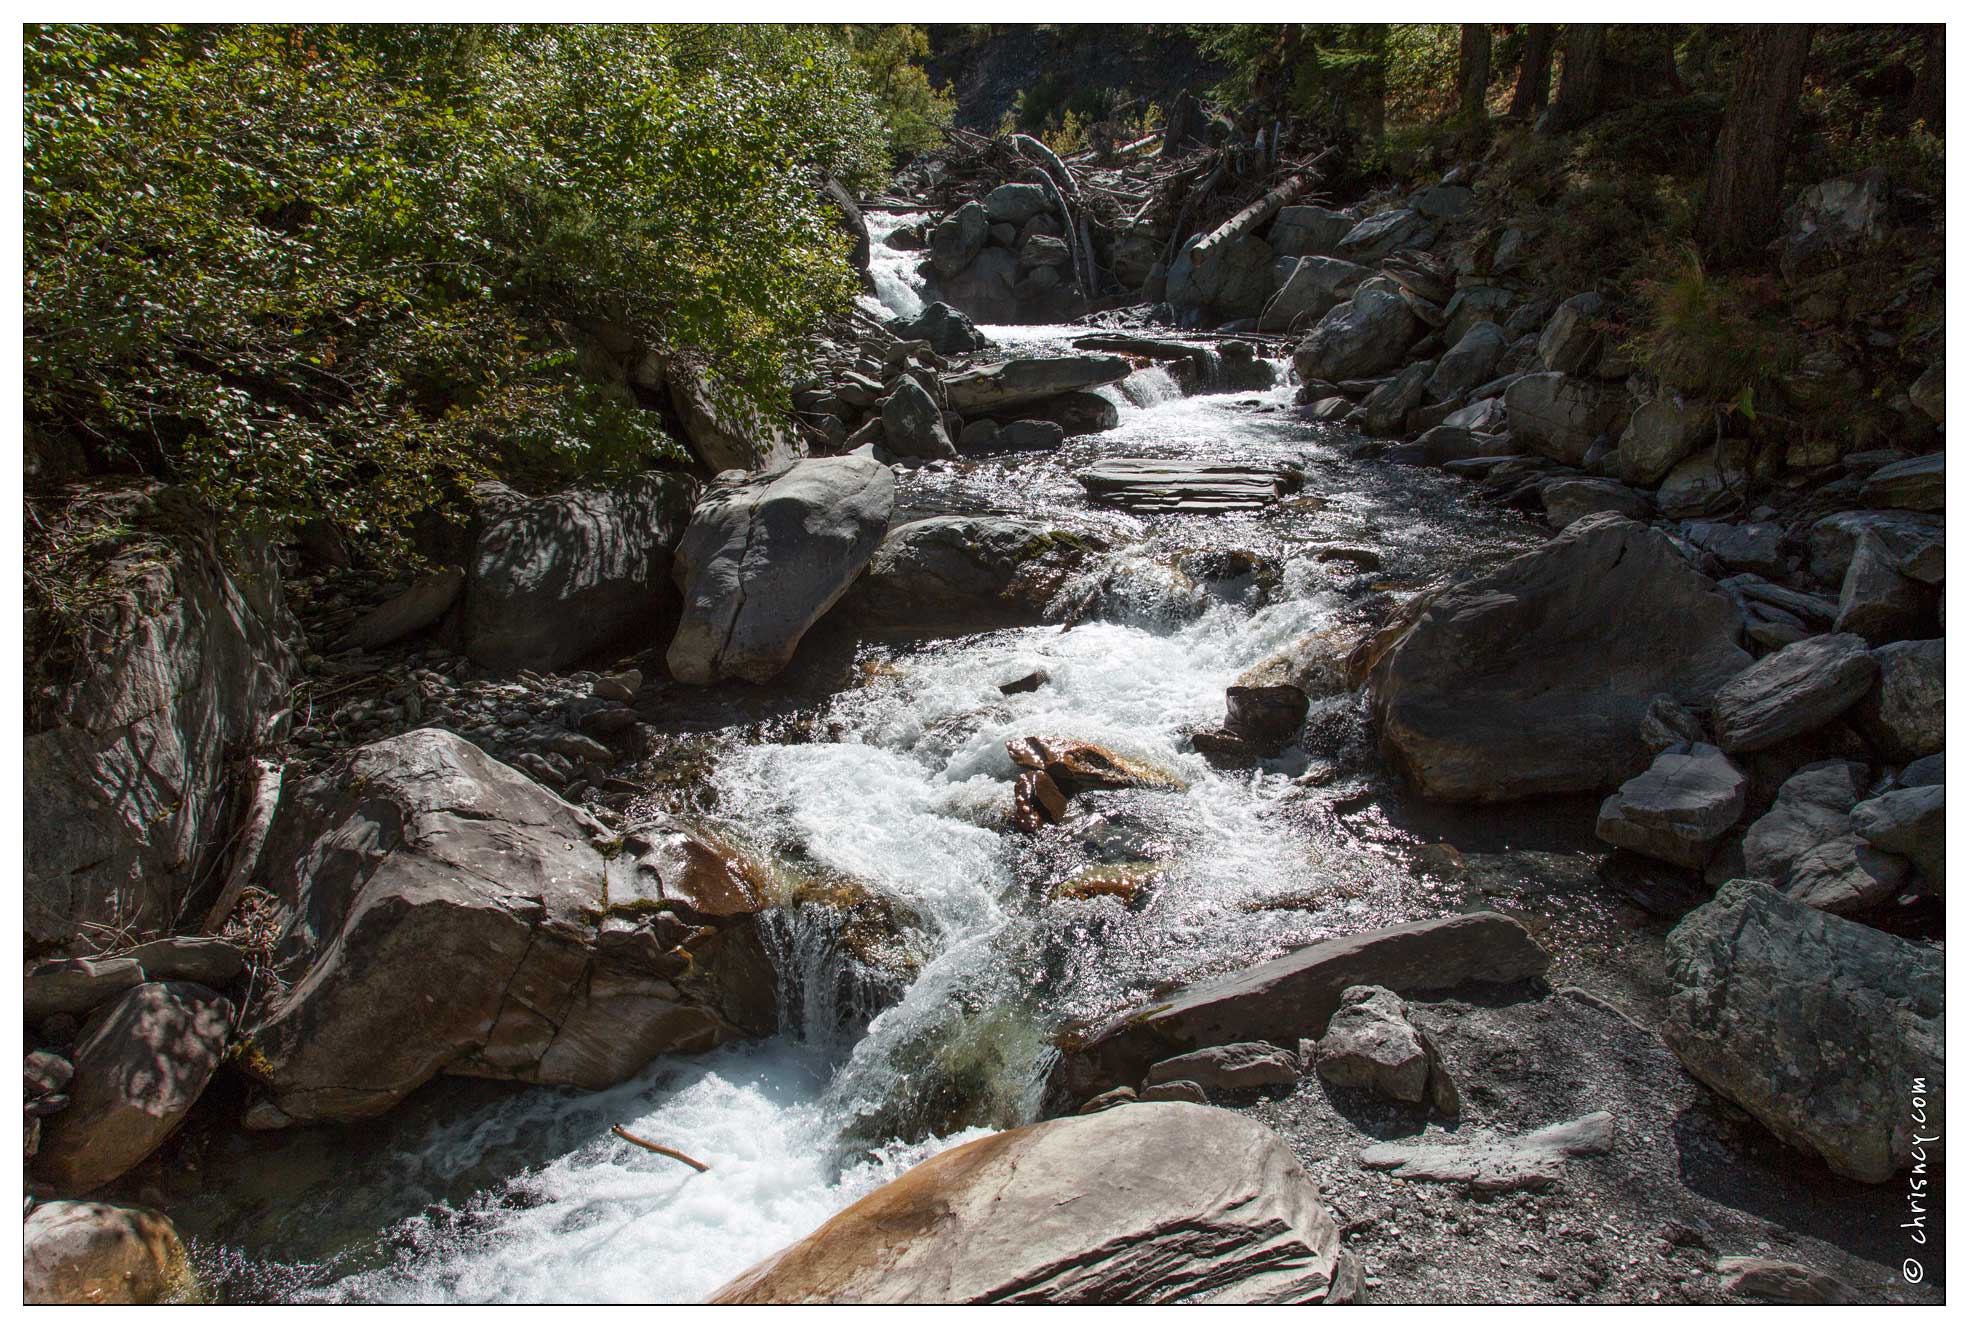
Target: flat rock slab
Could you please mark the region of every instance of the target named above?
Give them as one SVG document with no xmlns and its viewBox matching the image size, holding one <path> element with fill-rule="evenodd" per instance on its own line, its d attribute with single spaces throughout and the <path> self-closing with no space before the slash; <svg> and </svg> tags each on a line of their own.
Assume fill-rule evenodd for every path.
<svg viewBox="0 0 1969 1329">
<path fill-rule="evenodd" d="M 1125 458 L 1108 460 L 1075 476 L 1096 501 L 1138 512 L 1198 512 L 1259 509 L 1297 488 L 1301 476 L 1290 467 Z"/>
<path fill-rule="evenodd" d="M 1879 664 L 1868 652 L 1866 640 L 1849 632 L 1809 637 L 1762 659 L 1717 691 L 1713 707 L 1720 748 L 1731 753 L 1758 751 L 1826 725 L 1868 694 L 1879 674 Z"/>
<path fill-rule="evenodd" d="M 1373 1145 L 1361 1153 L 1362 1165 L 1372 1169 L 1389 1170 L 1403 1179 L 1466 1183 L 1474 1190 L 1491 1193 L 1548 1187 L 1560 1179 L 1567 1159 L 1608 1153 L 1613 1145 L 1614 1121 L 1612 1113 L 1603 1111 L 1516 1137 L 1478 1136 L 1466 1140 L 1447 1135 Z"/>
<path fill-rule="evenodd" d="M 1069 392 L 1118 381 L 1133 370 L 1129 359 L 1114 355 L 1086 355 L 1066 357 L 1016 359 L 942 376 L 948 408 L 963 416 L 1002 412 L 1042 402 Z"/>
<path fill-rule="evenodd" d="M 849 1207 L 802 1240 L 755 1266 L 711 1295 L 712 1304 L 878 1304 L 1299 1303 L 1346 1299 L 1357 1279 L 1353 1260 L 1341 1250 L 1338 1229 L 1286 1142 L 1266 1127 L 1222 1109 L 1179 1103 L 1134 1103 L 988 1136 L 939 1154 Z"/>
<path fill-rule="evenodd" d="M 1209 1048 L 1167 1059 L 1151 1067 L 1145 1083 L 1151 1087 L 1171 1082 L 1190 1081 L 1201 1087 L 1234 1091 L 1269 1086 L 1291 1086 L 1297 1084 L 1301 1069 L 1295 1054 L 1268 1043 L 1254 1042 L 1232 1044 Z"/>
<path fill-rule="evenodd" d="M 1164 1000 L 1116 1016 L 1076 1037 L 1056 1066 L 1052 1091 L 1062 1100 L 1076 1104 L 1114 1085 L 1140 1082 L 1150 1066 L 1181 1051 L 1255 1039 L 1287 1047 L 1322 1034 L 1349 987 L 1372 984 L 1403 993 L 1454 988 L 1469 982 L 1510 983 L 1544 974 L 1550 959 L 1516 920 L 1486 912 L 1423 920 L 1315 943 L 1240 972 L 1183 988 Z"/>
<path fill-rule="evenodd" d="M 1649 770 L 1630 780 L 1604 802 L 1599 812 L 1597 835 L 1606 842 L 1691 869 L 1704 866 L 1716 841 L 1735 823 L 1744 810 L 1747 778 L 1716 746 L 1696 742 L 1684 750 L 1667 750 L 1658 755 Z"/>
</svg>

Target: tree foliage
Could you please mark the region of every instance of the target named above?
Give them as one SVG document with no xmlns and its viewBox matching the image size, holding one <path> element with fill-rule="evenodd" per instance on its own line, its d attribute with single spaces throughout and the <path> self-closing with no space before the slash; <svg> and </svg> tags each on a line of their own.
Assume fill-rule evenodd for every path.
<svg viewBox="0 0 1969 1329">
<path fill-rule="evenodd" d="M 924 26 L 905 24 L 842 24 L 855 61 L 886 124 L 890 154 L 898 161 L 942 146 L 942 130 L 952 123 L 957 108 L 953 96 L 933 86 L 922 62 L 929 56 L 929 36 Z"/>
<path fill-rule="evenodd" d="M 100 465 L 134 465 L 183 483 L 216 508 L 291 520 L 320 514 L 385 542 L 502 452 L 530 449 L 569 467 L 645 464 L 666 444 L 650 413 L 629 409 L 622 393 L 576 373 L 573 348 L 603 334 L 666 356 L 701 356 L 736 396 L 761 407 L 779 396 L 786 359 L 854 289 L 842 241 L 814 187 L 822 171 L 865 184 L 881 169 L 880 121 L 860 74 L 839 42 L 813 29 L 721 26 L 631 27 L 117 27 L 29 26 L 24 57 L 24 395 L 29 429 L 80 442 Z"/>
</svg>

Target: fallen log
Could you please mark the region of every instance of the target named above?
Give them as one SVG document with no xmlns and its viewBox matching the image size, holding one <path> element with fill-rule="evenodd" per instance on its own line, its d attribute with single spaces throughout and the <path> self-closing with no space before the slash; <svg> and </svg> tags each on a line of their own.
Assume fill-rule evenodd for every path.
<svg viewBox="0 0 1969 1329">
<path fill-rule="evenodd" d="M 1208 254 L 1247 236 L 1272 217 L 1282 207 L 1310 187 L 1314 179 L 1309 171 L 1293 175 L 1243 209 L 1191 247 L 1192 261 L 1200 265 Z"/>
<path fill-rule="evenodd" d="M 617 1123 L 611 1127 L 612 1133 L 621 1139 L 645 1149 L 680 1161 L 692 1167 L 701 1173 L 710 1171 L 709 1166 L 681 1152 L 652 1142 L 630 1133 Z"/>
<path fill-rule="evenodd" d="M 251 762 L 252 788 L 227 878 L 218 896 L 204 917 L 202 932 L 216 936 L 233 912 L 257 866 L 271 827 L 281 791 L 284 769 L 282 762 L 257 757 Z"/>
</svg>

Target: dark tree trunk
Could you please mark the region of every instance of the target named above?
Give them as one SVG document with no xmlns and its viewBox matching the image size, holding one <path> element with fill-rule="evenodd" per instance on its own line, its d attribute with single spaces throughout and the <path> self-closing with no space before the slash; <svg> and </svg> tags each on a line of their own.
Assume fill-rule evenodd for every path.
<svg viewBox="0 0 1969 1329">
<path fill-rule="evenodd" d="M 1725 263 L 1738 261 L 1755 252 L 1774 232 L 1781 212 L 1783 173 L 1813 29 L 1810 25 L 1760 24 L 1745 26 L 1731 95 L 1712 161 L 1698 224 L 1698 238 L 1706 256 Z"/>
<path fill-rule="evenodd" d="M 1564 37 L 1562 74 L 1558 94 L 1547 120 L 1548 132 L 1565 132 L 1583 125 L 1599 114 L 1605 104 L 1607 24 L 1567 24 Z"/>
<path fill-rule="evenodd" d="M 1461 93 L 1459 110 L 1463 119 L 1475 125 L 1486 121 L 1486 94 L 1490 78 L 1491 36 L 1488 24 L 1462 24 L 1460 31 L 1459 65 Z"/>
<path fill-rule="evenodd" d="M 1199 122 L 1197 103 L 1188 90 L 1180 91 L 1167 114 L 1164 141 L 1160 156 L 1166 160 L 1181 156 L 1198 136 Z"/>
<path fill-rule="evenodd" d="M 1522 59 L 1509 113 L 1513 118 L 1530 119 L 1545 108 L 1549 101 L 1551 70 L 1556 24 L 1529 24 L 1526 31 Z"/>
</svg>

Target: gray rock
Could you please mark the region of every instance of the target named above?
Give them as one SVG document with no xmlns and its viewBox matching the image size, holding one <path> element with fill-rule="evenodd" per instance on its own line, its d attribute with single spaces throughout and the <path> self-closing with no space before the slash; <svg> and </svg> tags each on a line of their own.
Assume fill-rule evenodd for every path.
<svg viewBox="0 0 1969 1329">
<path fill-rule="evenodd" d="M 439 621 L 460 598 L 465 584 L 464 571 L 458 568 L 443 568 L 418 578 L 406 589 L 366 614 L 350 626 L 333 648 L 337 652 L 354 650 L 374 651 L 416 633 Z"/>
<path fill-rule="evenodd" d="M 837 611 L 882 635 L 908 637 L 961 633 L 1058 621 L 1051 605 L 1066 585 L 1104 546 L 1099 542 L 1038 523 L 1010 518 L 943 516 L 906 523 L 890 531 Z"/>
<path fill-rule="evenodd" d="M 932 351 L 945 356 L 966 354 L 985 349 L 989 344 L 987 339 L 963 313 L 940 301 L 932 301 L 914 318 L 893 320 L 889 327 L 905 340 L 921 340 L 929 342 Z"/>
<path fill-rule="evenodd" d="M 994 450 L 1004 452 L 1056 450 L 1063 445 L 1066 434 L 1065 428 L 1055 420 L 1024 419 L 1010 421 L 997 431 L 992 443 Z"/>
<path fill-rule="evenodd" d="M 1058 425 L 1063 436 L 1076 436 L 1113 429 L 1119 425 L 1119 410 L 1113 401 L 1097 392 L 1082 390 L 1074 390 L 1059 395 L 1037 407 L 1023 408 L 1029 411 L 1038 410 L 1040 420 Z"/>
<path fill-rule="evenodd" d="M 1114 1084 L 1140 1082 L 1150 1066 L 1168 1057 L 1172 1048 L 1207 1047 L 1234 1041 L 1260 1040 L 1282 1046 L 1296 1045 L 1298 1038 L 1320 1036 L 1347 989 L 1368 983 L 1404 993 L 1448 989 L 1470 982 L 1509 983 L 1543 974 L 1550 959 L 1515 920 L 1496 913 L 1474 913 L 1414 922 L 1314 943 L 1240 972 L 1194 984 L 1131 1012 L 1124 1012 L 1083 1031 L 1054 1067 L 1053 1096 L 1073 1103 Z"/>
<path fill-rule="evenodd" d="M 1562 530 L 1581 517 L 1596 513 L 1608 512 L 1632 519 L 1645 521 L 1653 514 L 1653 504 L 1648 496 L 1617 481 L 1593 478 L 1566 477 L 1540 483 L 1539 493 L 1545 507 L 1548 521 L 1554 528 Z"/>
<path fill-rule="evenodd" d="M 1137 1091 L 1132 1086 L 1122 1086 L 1090 1099 L 1081 1106 L 1076 1115 L 1089 1115 L 1138 1101 Z"/>
<path fill-rule="evenodd" d="M 1606 313 L 1607 303 L 1603 296 L 1594 291 L 1574 296 L 1562 302 L 1552 314 L 1541 334 L 1538 349 L 1539 363 L 1544 370 L 1570 375 L 1586 375 L 1592 373 L 1599 361 L 1603 337 L 1598 325 Z"/>
<path fill-rule="evenodd" d="M 57 1200 L 36 1204 L 25 1218 L 23 1242 L 24 1302 L 31 1305 L 111 1305 L 154 1304 L 174 1293 L 189 1276 L 186 1250 L 175 1226 L 162 1214 L 145 1207 L 75 1200 Z"/>
<path fill-rule="evenodd" d="M 1901 573 L 1895 553 L 1877 533 L 1867 532 L 1860 535 L 1841 587 L 1837 631 L 1855 633 L 1876 644 L 1918 635 L 1927 620 L 1930 596 L 1924 586 Z"/>
<path fill-rule="evenodd" d="M 1456 801 L 1502 801 L 1545 794 L 1610 788 L 1645 766 L 1650 756 L 1639 731 L 1650 702 L 1664 692 L 1687 705 L 1704 707 L 1751 659 L 1736 643 L 1739 617 L 1728 596 L 1688 565 L 1665 536 L 1635 522 L 1601 513 L 1581 519 L 1544 546 L 1481 578 L 1451 588 L 1433 603 L 1373 670 L 1374 717 L 1383 752 L 1424 797 Z"/>
<path fill-rule="evenodd" d="M 1303 731 L 1309 705 L 1308 693 L 1295 683 L 1252 685 L 1241 682 L 1227 688 L 1225 730 L 1251 743 L 1262 753 L 1276 753 L 1297 740 Z"/>
<path fill-rule="evenodd" d="M 1207 251 L 1187 251 L 1171 270 L 1166 292 L 1169 302 L 1180 310 L 1205 310 L 1217 321 L 1260 316 L 1279 288 L 1281 277 L 1274 252 L 1265 241 L 1250 235 L 1226 244 L 1220 244 Z"/>
<path fill-rule="evenodd" d="M 1084 355 L 1066 357 L 1017 359 L 945 375 L 943 381 L 946 397 L 951 409 L 968 418 L 975 415 L 1004 413 L 1046 401 L 1071 391 L 1119 381 L 1133 369 L 1124 357 L 1105 355 Z"/>
<path fill-rule="evenodd" d="M 1873 657 L 1880 666 L 1880 680 L 1852 715 L 1860 730 L 1888 762 L 1909 762 L 1941 750 L 1941 741 L 1947 730 L 1947 707 L 1943 687 L 1947 681 L 1947 645 L 1940 637 L 1924 642 L 1895 642 L 1874 648 Z"/>
<path fill-rule="evenodd" d="M 1674 466 L 1663 479 L 1655 498 L 1664 514 L 1674 517 L 1701 516 L 1722 506 L 1745 489 L 1752 478 L 1753 457 L 1748 443 L 1739 439 L 1725 439 L 1719 443 L 1700 449 Z"/>
<path fill-rule="evenodd" d="M 675 577 L 685 599 L 682 617 L 665 659 L 672 673 L 682 683 L 706 684 L 730 677 L 763 684 L 788 664 L 806 631 L 831 608 L 869 561 L 885 531 L 894 505 L 894 477 L 887 466 L 860 457 L 812 459 L 753 477 L 721 478 L 699 503 L 676 551 Z"/>
<path fill-rule="evenodd" d="M 1144 1081 L 1145 1088 L 1176 1081 L 1190 1081 L 1206 1089 L 1235 1091 L 1271 1086 L 1294 1086 L 1302 1072 L 1294 1053 L 1266 1042 L 1246 1042 L 1211 1047 L 1165 1059 L 1151 1066 Z"/>
<path fill-rule="evenodd" d="M 1360 283 L 1373 275 L 1369 269 L 1343 260 L 1325 257 L 1277 258 L 1274 270 L 1277 286 L 1258 317 L 1260 330 L 1289 330 L 1309 327 L 1324 318 L 1334 307 L 1352 298 Z"/>
<path fill-rule="evenodd" d="M 1833 1275 L 1798 1264 L 1756 1257 L 1733 1256 L 1718 1258 L 1717 1271 L 1723 1292 L 1733 1295 L 1791 1305 L 1856 1305 L 1862 1300 L 1852 1288 Z"/>
<path fill-rule="evenodd" d="M 683 533 L 697 489 L 693 481 L 673 473 L 649 473 L 606 488 L 580 488 L 506 504 L 482 529 L 471 556 L 463 613 L 465 651 L 475 662 L 497 670 L 556 670 L 649 629 L 664 616 L 670 597 L 671 551 Z"/>
<path fill-rule="evenodd" d="M 1683 534 L 1692 544 L 1715 557 L 1732 571 L 1753 573 L 1763 577 L 1778 577 L 1786 574 L 1788 567 L 1781 550 L 1783 528 L 1776 523 L 1768 522 L 1743 524 L 1709 521 L 1691 521 L 1683 523 Z"/>
<path fill-rule="evenodd" d="M 1706 403 L 1686 400 L 1673 394 L 1647 400 L 1635 409 L 1621 435 L 1617 452 L 1620 475 L 1632 484 L 1655 485 L 1702 444 L 1714 437 L 1714 409 Z"/>
<path fill-rule="evenodd" d="M 1410 197 L 1409 206 L 1429 220 L 1443 220 L 1462 215 L 1473 206 L 1474 192 L 1469 187 L 1460 185 L 1436 185 L 1419 191 Z"/>
<path fill-rule="evenodd" d="M 286 609 L 270 545 L 252 539 L 237 542 L 227 560 L 218 555 L 204 516 L 186 513 L 181 524 L 189 533 L 121 546 L 107 558 L 106 583 L 115 587 L 111 600 L 90 616 L 92 643 L 44 705 L 38 695 L 26 721 L 22 753 L 22 926 L 31 950 L 81 951 L 100 945 L 93 928 L 141 934 L 169 927 L 196 885 L 212 878 L 233 832 L 230 765 L 233 756 L 270 740 L 288 703 L 298 632 Z M 159 490 L 134 497 L 146 513 L 176 506 L 174 491 Z M 149 517 L 136 513 L 129 522 L 143 530 Z"/>
<path fill-rule="evenodd" d="M 448 731 L 425 729 L 358 748 L 285 799 L 267 848 L 267 881 L 287 920 L 274 956 L 289 986 L 257 1015 L 249 1037 L 260 1057 L 249 1064 L 284 1119 L 349 1120 L 379 1114 L 440 1073 L 602 1089 L 637 1073 L 657 1055 L 701 1051 L 733 1038 L 761 1036 L 773 1028 L 776 984 L 751 917 L 771 902 L 761 870 L 736 852 L 661 820 L 614 832 Z"/>
<path fill-rule="evenodd" d="M 232 943 L 217 937 L 166 937 L 139 945 L 128 953 L 128 958 L 140 964 L 147 980 L 167 982 L 178 981 L 195 983 L 217 990 L 225 988 L 244 970 L 245 958 L 241 950 Z"/>
<path fill-rule="evenodd" d="M 1939 513 L 1943 511 L 1945 498 L 1945 453 L 1936 453 L 1886 465 L 1872 474 L 1862 486 L 1861 499 L 1868 507 Z"/>
<path fill-rule="evenodd" d="M 1904 572 L 1928 550 L 1939 548 L 1944 540 L 1941 519 L 1924 514 L 1884 511 L 1847 511 L 1827 516 L 1813 525 L 1808 538 L 1810 569 L 1819 580 L 1835 587 L 1843 583 L 1862 532 L 1871 531 L 1880 536 L 1899 559 Z"/>
<path fill-rule="evenodd" d="M 983 205 L 970 200 L 937 224 L 930 237 L 930 261 L 937 273 L 946 278 L 953 277 L 971 265 L 983 248 L 989 236 L 991 221 Z"/>
<path fill-rule="evenodd" d="M 1035 217 L 1051 212 L 1052 208 L 1045 191 L 1039 184 L 1007 183 L 998 186 L 987 194 L 982 205 L 990 221 L 1022 226 Z"/>
<path fill-rule="evenodd" d="M 1399 296 L 1380 291 L 1361 290 L 1345 303 L 1330 309 L 1294 351 L 1295 365 L 1302 380 L 1341 381 L 1380 374 L 1399 365 L 1422 330 L 1419 321 Z"/>
<path fill-rule="evenodd" d="M 1592 381 L 1549 372 L 1527 374 L 1513 382 L 1503 395 L 1512 438 L 1539 453 L 1570 465 L 1579 465 L 1598 436 L 1617 434 L 1630 409 L 1624 389 Z"/>
<path fill-rule="evenodd" d="M 1748 828 L 1743 843 L 1743 875 L 1781 885 L 1788 880 L 1794 862 L 1815 847 L 1851 831 L 1851 811 L 1865 789 L 1866 770 L 1859 763 L 1834 759 L 1807 764 L 1783 783 L 1771 807 Z"/>
<path fill-rule="evenodd" d="M 1424 362 L 1410 365 L 1369 393 L 1360 405 L 1360 429 L 1370 436 L 1385 437 L 1401 433 L 1408 413 L 1421 403 L 1425 386 L 1433 369 L 1432 363 Z"/>
<path fill-rule="evenodd" d="M 1077 479 L 1098 502 L 1144 512 L 1249 510 L 1264 507 L 1276 501 L 1297 484 L 1297 474 L 1279 465 L 1172 461 L 1115 457 L 1075 474 Z"/>
<path fill-rule="evenodd" d="M 1208 1104 L 1209 1098 L 1203 1086 L 1192 1080 L 1172 1080 L 1144 1088 L 1140 1096 L 1141 1101 L 1151 1103 L 1175 1103 Z"/>
<path fill-rule="evenodd" d="M 1900 890 L 1908 875 L 1907 859 L 1879 850 L 1857 835 L 1847 833 L 1806 851 L 1793 862 L 1784 889 L 1789 898 L 1830 913 L 1847 916 L 1885 904 Z"/>
<path fill-rule="evenodd" d="M 1427 400 L 1439 402 L 1459 401 L 1473 389 L 1489 380 L 1509 344 L 1501 328 L 1493 322 L 1484 321 L 1475 324 L 1462 334 L 1441 357 L 1427 382 L 1425 396 Z"/>
<path fill-rule="evenodd" d="M 1413 209 L 1402 208 L 1381 213 L 1361 221 L 1339 242 L 1340 256 L 1362 264 L 1378 263 L 1400 248 L 1425 248 L 1434 234 L 1434 228 L 1429 219 Z"/>
<path fill-rule="evenodd" d="M 1941 895 L 1945 881 L 1945 786 L 1939 784 L 1897 789 L 1858 804 L 1852 809 L 1851 822 L 1853 830 L 1875 848 L 1908 858 L 1922 874 L 1928 893 Z"/>
<path fill-rule="evenodd" d="M 1311 205 L 1281 207 L 1269 233 L 1269 241 L 1276 254 L 1295 257 L 1332 255 L 1359 219 L 1346 213 Z"/>
<path fill-rule="evenodd" d="M 1651 699 L 1642 720 L 1641 738 L 1650 753 L 1657 755 L 1672 747 L 1701 742 L 1704 737 L 1704 729 L 1699 719 L 1686 707 L 1667 694 L 1661 694 Z"/>
<path fill-rule="evenodd" d="M 1065 240 L 1047 235 L 1033 235 L 1019 246 L 1020 263 L 1026 267 L 1063 267 L 1069 262 L 1070 250 Z"/>
<path fill-rule="evenodd" d="M 47 1121 L 33 1170 L 45 1182 L 70 1193 L 86 1192 L 116 1179 L 144 1160 L 175 1130 L 207 1084 L 224 1055 L 233 1019 L 232 1004 L 197 984 L 149 982 L 130 989 L 88 1024 L 72 1058 L 76 1073 L 68 1088 L 70 1107 Z"/>
<path fill-rule="evenodd" d="M 1899 787 L 1911 788 L 1927 785 L 1940 785 L 1944 783 L 1944 753 L 1937 752 L 1911 762 L 1901 771 L 1897 782 Z"/>
<path fill-rule="evenodd" d="M 1752 1114 L 1788 1144 L 1819 1154 L 1837 1174 L 1866 1182 L 1886 1182 L 1910 1163 L 1918 1126 L 1909 1116 L 1909 1087 L 1919 1080 L 1937 1084 L 1943 1053 L 1943 969 L 1940 952 L 1803 905 L 1758 882 L 1735 881 L 1684 919 L 1666 939 L 1667 972 L 1671 988 L 1663 1036 L 1693 1075 Z"/>
<path fill-rule="evenodd" d="M 1743 814 L 1747 778 L 1718 748 L 1698 742 L 1688 750 L 1671 749 L 1660 754 L 1646 772 L 1628 781 L 1601 805 L 1596 829 L 1600 840 L 1690 869 L 1700 869 L 1708 860 L 1716 844 Z"/>
<path fill-rule="evenodd" d="M 1406 1003 L 1384 987 L 1362 985 L 1347 989 L 1317 1046 L 1317 1070 L 1321 1078 L 1344 1087 L 1368 1089 L 1400 1101 L 1419 1103 L 1424 1099 L 1431 1063 L 1422 1036 L 1411 1023 Z"/>
<path fill-rule="evenodd" d="M 55 1015 L 81 1016 L 147 978 L 139 961 L 128 956 L 111 959 L 81 959 L 49 962 L 31 969 L 25 979 L 23 1016 L 28 1024 L 37 1025 Z"/>
<path fill-rule="evenodd" d="M 897 456 L 926 460 L 954 459 L 957 453 L 945 431 L 941 412 L 927 391 L 913 379 L 905 375 L 882 404 L 883 439 L 885 447 Z"/>
<path fill-rule="evenodd" d="M 1733 678 L 1715 695 L 1714 708 L 1719 747 L 1730 753 L 1754 752 L 1819 728 L 1837 718 L 1871 690 L 1880 668 L 1859 636 L 1841 633 L 1808 638 L 1771 654 Z"/>
<path fill-rule="evenodd" d="M 1508 428 L 1507 412 L 1502 397 L 1489 397 L 1475 402 L 1446 416 L 1443 422 L 1445 426 L 1462 428 L 1474 433 L 1495 434 Z"/>
<path fill-rule="evenodd" d="M 810 1236 L 769 1258 L 711 1294 L 713 1304 L 898 1303 L 1302 1303 L 1343 1298 L 1358 1277 L 1335 1224 L 1284 1139 L 1254 1121 L 1222 1109 L 1178 1103 L 1140 1103 L 1089 1116 L 1066 1117 L 979 1139 L 937 1155 L 847 1208 Z"/>
<path fill-rule="evenodd" d="M 1436 1134 L 1374 1145 L 1362 1151 L 1361 1164 L 1369 1169 L 1392 1170 L 1396 1177 L 1413 1180 L 1467 1183 L 1473 1192 L 1490 1193 L 1547 1188 L 1561 1179 L 1567 1159 L 1604 1154 L 1613 1149 L 1614 1121 L 1611 1113 L 1603 1111 L 1516 1137 L 1502 1137 L 1486 1132 L 1469 1136 Z"/>
<path fill-rule="evenodd" d="M 787 421 L 766 413 L 712 373 L 672 364 L 667 370 L 670 399 L 683 425 L 686 444 L 699 461 L 714 474 L 730 469 L 753 470 L 781 465 L 803 455 L 806 449 Z"/>
</svg>

